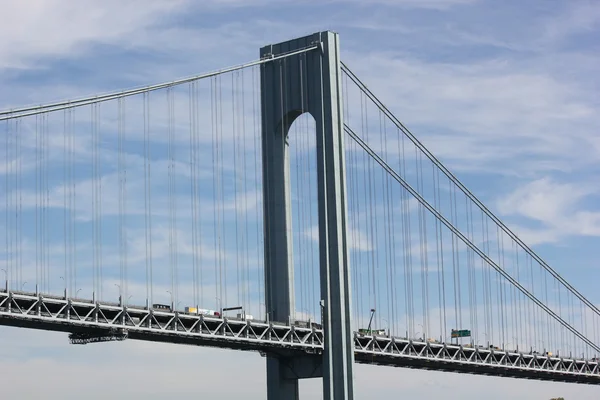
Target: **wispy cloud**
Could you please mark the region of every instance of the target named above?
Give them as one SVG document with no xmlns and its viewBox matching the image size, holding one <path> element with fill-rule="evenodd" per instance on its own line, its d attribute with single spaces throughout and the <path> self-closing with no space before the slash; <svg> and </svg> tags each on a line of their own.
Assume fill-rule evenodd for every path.
<svg viewBox="0 0 600 400">
<path fill-rule="evenodd" d="M 43 57 L 67 57 L 71 54 L 82 52 L 90 43 L 117 44 L 128 45 L 122 42 L 123 38 L 165 21 L 169 16 L 182 11 L 187 2 L 183 0 L 163 1 L 152 0 L 148 1 L 136 0 L 125 3 L 114 0 L 105 1 L 101 4 L 93 1 L 82 1 L 66 3 L 56 0 L 35 0 L 29 2 L 11 1 L 3 6 L 4 23 L 0 29 L 0 34 L 5 37 L 11 37 L 11 42 L 5 41 L 0 45 L 0 68 L 39 68 L 43 66 L 38 61 Z"/>
<path fill-rule="evenodd" d="M 511 193 L 501 198 L 498 203 L 499 211 L 505 215 L 514 216 L 519 216 L 542 223 L 543 228 L 538 229 L 526 228 L 518 228 L 517 230 L 526 242 L 534 244 L 548 242 L 555 242 L 567 236 L 573 235 L 580 236 L 600 236 L 600 212 L 587 210 L 581 206 L 587 197 L 598 194 L 598 188 L 582 184 L 557 182 L 549 178 L 543 178 L 525 184 L 517 188 Z"/>
</svg>

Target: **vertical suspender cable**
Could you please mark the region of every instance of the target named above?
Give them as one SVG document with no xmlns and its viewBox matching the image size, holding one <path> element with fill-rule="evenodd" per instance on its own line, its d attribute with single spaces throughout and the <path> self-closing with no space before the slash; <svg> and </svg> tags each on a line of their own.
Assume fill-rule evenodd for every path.
<svg viewBox="0 0 600 400">
<path fill-rule="evenodd" d="M 532 343 L 527 340 L 524 340 L 525 336 L 524 335 L 528 336 L 529 324 L 526 325 L 524 330 L 523 323 L 523 315 L 525 312 L 521 305 L 522 294 L 517 292 L 517 304 L 516 304 L 518 312 L 518 330 L 519 334 L 518 338 L 520 343 Z M 521 282 L 520 266 L 519 259 L 519 255 L 518 246 L 514 245 L 515 251 L 515 257 L 517 272 L 517 281 Z"/>
<path fill-rule="evenodd" d="M 387 252 L 386 263 L 386 278 L 387 318 L 387 333 L 391 335 L 393 324 L 393 313 L 394 309 L 393 294 L 393 271 L 392 273 L 394 259 L 393 254 L 394 243 L 393 240 L 393 220 L 390 181 L 390 176 L 382 170 L 384 175 L 385 187 L 384 195 L 385 197 L 385 209 L 387 216 L 386 220 L 387 224 L 387 232 L 385 232 L 385 236 L 387 239 L 386 254 Z M 386 159 L 389 159 L 388 136 L 384 117 L 379 113 L 383 123 L 384 143 L 383 143 L 386 155 Z"/>
<path fill-rule="evenodd" d="M 40 127 L 40 115 L 35 115 L 35 166 L 34 170 L 35 178 L 35 247 L 36 245 L 35 256 L 36 282 L 39 288 L 43 290 L 40 268 L 39 251 L 39 171 L 40 166 L 39 159 L 39 149 Z M 8 130 L 8 121 L 6 121 L 6 126 Z M 8 276 L 5 277 L 8 281 Z"/>
<path fill-rule="evenodd" d="M 7 262 L 7 266 L 6 270 L 7 280 L 12 281 L 12 276 L 10 266 L 10 257 L 9 238 L 10 234 L 9 217 L 9 182 L 10 176 L 9 172 L 10 168 L 9 141 L 11 120 L 6 120 L 5 147 L 5 207 L 5 251 Z"/>
<path fill-rule="evenodd" d="M 119 294 L 119 304 L 123 304 L 127 297 L 124 292 L 124 251 L 123 247 L 124 239 L 124 228 L 123 219 L 124 215 L 123 204 L 123 110 L 122 97 L 117 100 L 118 137 L 117 140 L 118 152 L 117 167 L 118 185 L 118 211 L 119 215 L 118 220 L 118 233 L 117 235 L 119 243 Z"/>
<path fill-rule="evenodd" d="M 218 244 L 218 231 L 217 226 L 220 213 L 217 200 L 218 192 L 218 185 L 217 181 L 218 177 L 217 168 L 217 150 L 218 146 L 216 125 L 216 77 L 213 81 L 212 77 L 210 80 L 211 86 L 211 114 L 212 152 L 213 189 L 213 207 L 215 208 L 213 214 L 214 246 L 215 260 L 214 264 L 215 280 L 215 294 L 216 308 L 219 309 L 220 297 L 221 295 L 219 289 L 219 273 Z"/>
<path fill-rule="evenodd" d="M 219 217 L 219 250 L 220 278 L 220 288 L 224 302 L 228 304 L 228 298 L 227 261 L 225 257 L 226 236 L 225 219 L 225 198 L 224 159 L 224 134 L 223 129 L 224 125 L 223 112 L 223 84 L 220 75 L 218 78 L 218 98 L 217 105 L 219 114 L 217 120 L 218 144 L 219 190 L 220 209 L 221 213 Z"/>
<path fill-rule="evenodd" d="M 63 255 L 64 261 L 63 284 L 64 287 L 62 289 L 66 290 L 68 283 L 68 258 L 67 245 L 68 241 L 67 224 L 67 214 L 68 210 L 67 193 L 68 186 L 67 183 L 67 120 L 68 108 L 63 111 L 63 161 L 63 225 L 63 249 L 64 253 Z"/>
<path fill-rule="evenodd" d="M 418 205 L 420 247 L 421 255 L 421 284 L 423 297 L 422 301 L 423 313 L 423 337 L 426 338 L 429 331 L 429 300 L 428 277 L 427 234 L 426 219 L 425 208 L 420 204 Z M 415 157 L 417 177 L 417 185 L 419 193 L 424 194 L 423 174 L 422 165 L 422 153 L 417 151 L 415 146 Z"/>
<path fill-rule="evenodd" d="M 179 295 L 179 253 L 178 238 L 179 234 L 178 230 L 177 207 L 177 173 L 176 169 L 177 165 L 176 161 L 177 153 L 176 154 L 177 146 L 177 138 L 175 104 L 175 96 L 173 90 L 171 93 L 170 114 L 172 117 L 172 122 L 171 120 L 173 138 L 172 159 L 173 192 L 173 210 L 174 232 L 174 264 L 175 290 L 174 294 L 176 302 L 178 303 L 180 298 Z"/>
<path fill-rule="evenodd" d="M 200 128 L 198 119 L 199 115 L 199 98 L 198 83 L 196 83 L 194 87 L 194 93 L 192 93 L 194 101 L 193 113 L 195 122 L 195 145 L 195 156 L 194 160 L 195 170 L 194 179 L 195 201 L 194 205 L 195 213 L 197 219 L 196 224 L 196 244 L 198 248 L 196 264 L 198 271 L 196 275 L 199 279 L 199 290 L 196 291 L 200 299 L 196 299 L 196 306 L 204 302 L 204 291 L 203 268 L 203 246 L 202 215 L 199 211 L 200 203 L 199 179 L 200 175 L 200 167 L 198 160 L 200 149 Z"/>
<path fill-rule="evenodd" d="M 196 228 L 197 218 L 195 206 L 197 202 L 195 184 L 197 179 L 195 175 L 196 170 L 195 143 L 195 131 L 196 127 L 195 114 L 195 95 L 194 93 L 196 82 L 193 82 L 188 85 L 188 104 L 189 126 L 189 157 L 190 179 L 190 202 L 191 224 L 192 250 L 192 281 L 193 303 L 197 308 L 199 304 L 198 297 L 198 278 L 197 274 L 198 268 L 197 261 L 197 232 Z"/>
<path fill-rule="evenodd" d="M 234 205 L 235 209 L 233 213 L 235 229 L 236 276 L 237 296 L 237 304 L 242 304 L 241 287 L 241 283 L 243 279 L 243 275 L 240 274 L 240 255 L 239 244 L 240 240 L 239 233 L 239 217 L 238 194 L 238 148 L 237 144 L 238 140 L 238 131 L 237 104 L 236 104 L 238 100 L 236 95 L 235 74 L 231 73 L 231 95 L 232 117 L 232 131 L 233 161 L 233 185 Z"/>
<path fill-rule="evenodd" d="M 472 269 L 471 258 L 472 250 L 468 248 L 466 249 L 467 279 L 468 292 L 469 304 L 469 324 L 471 328 L 474 332 L 472 332 L 473 336 L 477 335 L 476 334 L 476 326 L 474 322 L 474 317 L 473 288 L 474 284 L 472 280 Z M 473 238 L 471 232 L 471 223 L 468 205 L 468 200 L 465 196 L 465 212 L 466 222 L 467 236 L 469 240 L 473 242 Z"/>
<path fill-rule="evenodd" d="M 77 227 L 76 223 L 77 217 L 77 190 L 76 181 L 74 173 L 75 167 L 75 134 L 74 130 L 75 122 L 75 109 L 71 109 L 71 121 L 70 150 L 71 158 L 70 167 L 72 202 L 71 229 L 72 251 L 72 256 L 73 290 L 77 295 L 78 287 L 78 275 L 77 252 Z"/>
<path fill-rule="evenodd" d="M 243 260 L 245 265 L 245 281 L 246 285 L 245 290 L 246 294 L 245 303 L 249 308 L 252 305 L 250 295 L 250 284 L 251 280 L 250 275 L 249 240 L 249 231 L 248 216 L 249 212 L 248 203 L 248 199 L 249 195 L 247 185 L 247 169 L 248 169 L 246 153 L 247 153 L 246 122 L 246 115 L 245 98 L 246 89 L 245 85 L 244 68 L 241 71 L 241 86 L 242 90 L 241 97 L 241 113 L 242 119 L 241 123 L 242 135 L 242 147 L 243 181 L 244 216 L 244 229 L 243 234 L 245 247 L 243 251 L 245 256 Z"/>
<path fill-rule="evenodd" d="M 259 212 L 261 203 L 260 202 L 259 171 L 258 167 L 259 163 L 260 134 L 259 123 L 260 118 L 257 118 L 258 112 L 256 104 L 257 104 L 257 97 L 260 93 L 260 88 L 256 82 L 255 73 L 256 69 L 252 69 L 252 113 L 253 117 L 254 171 L 255 182 L 256 212 L 256 247 L 257 272 L 258 290 L 259 312 L 259 318 L 262 319 L 262 314 L 263 308 L 259 306 L 263 301 L 263 295 L 264 263 L 260 263 L 263 259 L 259 256 L 263 251 L 260 244 L 260 212 Z"/>
<path fill-rule="evenodd" d="M 127 156 L 125 147 L 126 145 L 127 124 L 126 113 L 126 99 L 123 97 L 122 104 L 122 151 L 126 154 L 123 154 L 122 168 L 123 168 L 123 221 L 123 246 L 124 258 L 123 262 L 124 266 L 124 275 L 123 280 L 125 300 L 127 305 L 129 297 L 128 276 L 128 249 L 127 226 L 127 217 L 128 213 L 127 208 Z"/>
<path fill-rule="evenodd" d="M 368 189 L 367 187 L 368 197 L 364 200 L 368 204 L 367 217 L 367 229 L 371 250 L 369 267 L 369 300 L 372 308 L 376 310 L 377 308 L 377 303 L 375 285 L 376 276 L 375 275 L 375 250 L 376 246 L 374 228 L 373 228 L 375 216 L 373 212 L 373 181 L 372 177 L 374 168 L 371 160 L 369 157 L 367 165 L 367 173 L 368 171 L 367 179 Z M 368 109 L 365 103 L 364 113 L 365 119 L 365 130 L 364 130 L 366 137 L 369 137 L 369 130 Z"/>
<path fill-rule="evenodd" d="M 147 105 L 149 93 L 143 93 L 142 98 L 143 130 L 143 144 L 144 176 L 144 216 L 145 250 L 145 267 L 146 289 L 146 299 L 150 307 L 152 300 L 150 294 L 150 283 L 149 252 L 149 206 L 148 191 L 149 187 L 148 172 L 148 152 L 149 148 L 148 127 L 148 112 Z"/>
<path fill-rule="evenodd" d="M 103 205 L 102 190 L 102 168 L 98 160 L 98 197 L 97 201 L 98 213 L 98 255 L 99 277 L 99 287 L 100 299 L 103 299 L 103 277 L 104 273 L 103 258 L 103 238 L 102 217 L 103 211 L 102 203 Z M 100 158 L 99 153 L 101 146 L 101 105 L 98 103 L 96 120 L 97 128 L 97 157 Z"/>
<path fill-rule="evenodd" d="M 366 239 L 371 253 L 374 251 L 369 228 L 369 215 L 367 207 L 368 204 L 367 185 L 368 162 L 364 162 L 367 158 L 363 151 L 363 191 L 362 189 L 363 195 L 364 223 L 365 223 L 364 227 L 366 234 Z M 366 273 L 367 277 L 366 282 L 361 276 L 361 282 L 366 283 L 366 290 L 363 292 L 366 297 L 367 295 L 366 304 L 370 305 L 372 301 L 371 297 L 370 270 L 370 264 L 371 254 L 366 254 L 365 259 Z M 361 119 L 362 131 L 366 132 L 365 112 L 364 107 L 364 98 L 361 92 Z M 370 310 L 368 306 L 366 310 Z"/>
<path fill-rule="evenodd" d="M 92 103 L 90 106 L 90 141 L 92 149 L 91 187 L 92 197 L 91 201 L 92 215 L 92 273 L 92 291 L 94 300 L 96 300 L 98 295 L 97 284 L 97 259 L 96 230 L 97 219 L 96 216 L 96 191 L 97 187 L 96 168 L 96 155 L 97 151 L 96 146 L 96 134 L 95 113 L 97 105 Z"/>
<path fill-rule="evenodd" d="M 546 313 L 546 325 L 544 331 L 545 329 L 546 335 L 546 345 L 547 345 L 549 349 L 551 344 L 552 339 L 552 335 L 550 327 L 550 319 L 549 314 Z M 540 274 L 545 276 L 544 277 L 544 300 L 545 304 L 548 304 L 548 294 L 547 279 L 547 275 L 543 273 L 541 264 L 540 266 Z"/>
<path fill-rule="evenodd" d="M 440 224 L 439 220 L 435 219 L 436 245 L 436 261 L 437 275 L 438 297 L 439 316 L 440 332 L 440 341 L 443 341 L 443 337 L 445 333 L 445 327 L 443 321 L 444 307 L 442 303 L 443 299 L 442 290 L 442 283 L 441 254 L 440 247 L 441 239 Z M 434 202 L 434 208 L 439 211 L 441 211 L 438 201 L 439 191 L 439 184 L 436 178 L 437 175 L 435 166 L 432 163 L 433 198 Z"/>
<path fill-rule="evenodd" d="M 149 230 L 148 234 L 149 244 L 149 264 L 150 272 L 149 276 L 150 280 L 149 287 L 150 285 L 150 304 L 152 304 L 154 300 L 153 281 L 153 242 L 152 213 L 152 181 L 151 168 L 152 164 L 151 151 L 151 130 L 150 117 L 151 113 L 150 104 L 150 93 L 148 93 L 146 97 L 146 116 L 147 138 L 148 144 L 146 156 L 147 164 L 148 199 L 148 224 Z"/>
<path fill-rule="evenodd" d="M 397 280 L 397 257 L 396 234 L 396 229 L 395 200 L 394 189 L 396 186 L 391 182 L 391 177 L 387 176 L 389 189 L 388 192 L 388 203 L 390 219 L 389 236 L 390 234 L 390 276 L 389 280 L 391 308 L 389 317 L 390 335 L 398 335 L 398 319 L 397 288 L 396 284 Z M 384 128 L 387 136 L 388 132 L 388 127 L 384 120 Z M 393 157 L 393 150 L 391 150 L 392 155 Z M 391 146 L 391 141 L 389 145 Z"/>
<path fill-rule="evenodd" d="M 166 92 L 167 108 L 167 126 L 168 142 L 167 146 L 168 168 L 168 190 L 169 212 L 169 232 L 168 236 L 169 246 L 169 259 L 171 288 L 170 293 L 170 304 L 173 309 L 176 303 L 175 294 L 174 241 L 174 218 L 173 214 L 174 210 L 173 197 L 174 197 L 173 188 L 173 140 L 171 107 L 172 95 L 172 88 L 168 88 Z"/>
<path fill-rule="evenodd" d="M 383 248 L 385 264 L 385 269 L 383 272 L 387 278 L 383 282 L 387 282 L 389 274 L 389 246 L 388 244 L 390 235 L 388 235 L 389 229 L 389 217 L 387 204 L 388 192 L 386 182 L 387 182 L 386 175 L 388 175 L 385 170 L 381 169 L 381 189 L 377 191 L 382 193 L 382 199 L 381 203 L 383 210 L 382 234 L 384 241 Z M 387 148 L 384 144 L 384 136 L 383 119 L 380 111 L 378 114 L 379 124 L 379 143 L 387 157 Z M 389 312 L 390 306 L 389 291 L 389 287 L 386 283 L 384 286 L 386 290 L 386 301 L 385 305 L 387 309 L 387 313 L 386 314 L 388 323 L 389 325 Z M 379 283 L 383 280 L 380 272 L 377 277 L 379 299 L 381 299 L 381 288 Z M 381 309 L 379 313 L 379 328 L 381 328 L 381 316 L 385 310 Z"/>
<path fill-rule="evenodd" d="M 412 283 L 412 256 L 411 252 L 412 244 L 410 240 L 411 234 L 408 194 L 404 188 L 401 192 L 402 224 L 402 239 L 404 247 L 404 262 L 405 284 L 406 321 L 407 337 L 413 337 L 414 333 L 414 324 L 413 317 L 414 313 Z M 402 176 L 407 176 L 406 159 L 405 150 L 404 135 L 401 135 L 401 149 L 399 148 L 401 155 L 401 159 L 400 172 Z"/>
<path fill-rule="evenodd" d="M 8 265 L 8 269 L 18 291 L 23 289 L 19 285 L 17 272 L 13 262 L 13 236 L 14 234 L 12 208 L 13 196 L 11 192 L 12 188 L 13 167 L 12 154 L 13 147 L 12 146 L 12 137 L 14 133 L 14 120 L 10 124 L 11 128 L 6 138 L 6 158 L 7 168 L 5 173 L 6 185 L 6 194 L 5 194 L 7 201 L 6 216 L 7 241 L 8 241 L 6 254 Z"/>
<path fill-rule="evenodd" d="M 462 329 L 461 321 L 459 321 L 460 309 L 460 281 L 457 263 L 457 252 L 458 252 L 455 234 L 451 232 L 452 244 L 452 259 L 453 275 L 454 291 L 454 303 L 455 313 L 454 318 L 455 324 L 455 329 Z M 450 194 L 451 220 L 452 225 L 456 226 L 455 199 L 455 192 L 454 187 L 451 182 L 449 182 Z"/>
<path fill-rule="evenodd" d="M 20 280 L 23 281 L 23 217 L 22 196 L 23 190 L 22 167 L 22 162 L 23 158 L 22 153 L 23 149 L 22 144 L 22 120 L 20 119 L 16 122 L 18 122 L 17 136 L 18 144 L 18 150 L 17 154 L 19 155 L 18 162 L 18 176 L 19 188 L 18 192 L 19 196 L 19 261 Z"/>
</svg>

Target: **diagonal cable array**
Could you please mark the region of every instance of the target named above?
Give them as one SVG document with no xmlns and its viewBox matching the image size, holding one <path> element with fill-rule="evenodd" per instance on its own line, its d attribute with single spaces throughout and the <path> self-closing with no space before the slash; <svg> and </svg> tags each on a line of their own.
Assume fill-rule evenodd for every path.
<svg viewBox="0 0 600 400">
<path fill-rule="evenodd" d="M 592 303 L 584 296 L 565 280 L 528 246 L 497 217 L 459 180 L 409 131 L 385 106 L 366 86 L 346 65 L 342 63 L 342 70 L 363 92 L 398 128 L 417 148 L 447 177 L 472 201 L 495 223 L 513 240 L 523 249 L 550 274 L 573 293 L 586 305 L 600 316 L 600 309 Z"/>
<path fill-rule="evenodd" d="M 495 216 L 405 128 L 355 74 L 342 64 L 344 92 L 344 128 L 351 141 L 346 145 L 350 253 L 352 266 L 354 317 L 357 329 L 402 338 L 415 338 L 437 343 L 447 342 L 466 343 L 472 347 L 487 347 L 521 351 L 525 349 L 531 354 L 557 354 L 583 358 L 598 354 L 600 320 L 597 308 L 544 262 Z"/>
<path fill-rule="evenodd" d="M 531 293 L 509 274 L 492 260 L 468 238 L 430 204 L 413 188 L 403 179 L 380 157 L 351 129 L 347 125 L 344 128 L 347 134 L 364 150 L 412 196 L 432 214 L 437 218 L 455 235 L 466 245 L 507 280 L 544 311 L 584 342 L 598 352 L 600 352 L 600 348 L 549 308 L 540 300 Z"/>
</svg>

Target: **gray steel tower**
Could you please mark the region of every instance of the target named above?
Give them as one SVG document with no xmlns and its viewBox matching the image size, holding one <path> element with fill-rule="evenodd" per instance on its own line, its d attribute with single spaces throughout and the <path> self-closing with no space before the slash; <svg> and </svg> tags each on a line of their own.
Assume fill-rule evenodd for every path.
<svg viewBox="0 0 600 400">
<path fill-rule="evenodd" d="M 298 400 L 298 379 L 323 376 L 324 400 L 348 400 L 353 398 L 353 346 L 350 307 L 350 280 L 346 231 L 346 199 L 343 120 L 341 93 L 342 89 L 338 34 L 331 32 L 321 32 L 298 39 L 263 47 L 260 53 L 262 58 L 288 53 L 316 45 L 318 49 L 261 65 L 262 144 L 264 209 L 266 304 L 269 317 L 276 321 L 289 321 L 294 312 L 294 282 L 292 246 L 290 185 L 287 134 L 294 120 L 306 111 L 316 120 L 316 141 L 318 193 L 320 277 L 321 298 L 323 303 L 324 352 L 322 358 L 313 356 L 299 357 L 271 354 L 267 358 L 268 399 Z"/>
</svg>

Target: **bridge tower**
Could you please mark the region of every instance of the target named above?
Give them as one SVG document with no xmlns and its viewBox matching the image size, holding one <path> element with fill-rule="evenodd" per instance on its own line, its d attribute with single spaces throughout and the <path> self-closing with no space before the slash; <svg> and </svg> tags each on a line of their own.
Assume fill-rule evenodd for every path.
<svg viewBox="0 0 600 400">
<path fill-rule="evenodd" d="M 288 143 L 287 138 L 291 125 L 297 117 L 306 112 L 310 113 L 316 121 L 316 152 L 317 156 L 320 288 L 322 303 L 324 338 L 324 351 L 321 357 L 292 357 L 280 354 L 267 355 L 267 377 L 268 399 L 298 400 L 298 379 L 323 376 L 323 400 L 353 400 L 353 344 L 350 307 L 350 280 L 346 231 L 346 196 L 341 71 L 338 34 L 331 32 L 321 32 L 304 37 L 264 47 L 260 50 L 261 59 L 292 52 L 288 57 L 261 65 L 262 147 L 264 204 L 266 307 L 270 319 L 277 321 L 288 321 L 294 310 L 294 272 L 292 246 Z M 316 45 L 319 49 L 294 55 L 294 51 L 304 49 Z"/>
</svg>

